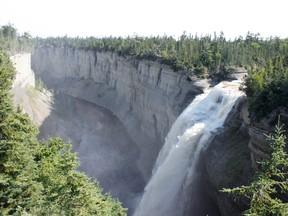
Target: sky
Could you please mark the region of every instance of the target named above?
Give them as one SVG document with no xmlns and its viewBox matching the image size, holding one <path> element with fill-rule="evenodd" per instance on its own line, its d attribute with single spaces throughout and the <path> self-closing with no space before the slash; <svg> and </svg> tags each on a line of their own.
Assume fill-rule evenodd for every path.
<svg viewBox="0 0 288 216">
<path fill-rule="evenodd" d="M 231 39 L 240 36 L 245 37 L 248 31 L 254 33 L 259 33 L 263 37 L 277 36 L 283 38 L 288 38 L 288 30 L 287 26 L 288 16 L 287 8 L 288 0 L 172 0 L 0 0 L 0 26 L 10 23 L 17 29 L 19 33 L 28 32 L 33 36 L 47 37 L 52 36 L 89 37 L 120 36 L 124 37 L 137 35 L 142 36 L 161 36 L 165 35 L 179 37 L 184 31 L 188 34 L 196 35 L 218 34 L 223 31 L 226 38 Z"/>
</svg>

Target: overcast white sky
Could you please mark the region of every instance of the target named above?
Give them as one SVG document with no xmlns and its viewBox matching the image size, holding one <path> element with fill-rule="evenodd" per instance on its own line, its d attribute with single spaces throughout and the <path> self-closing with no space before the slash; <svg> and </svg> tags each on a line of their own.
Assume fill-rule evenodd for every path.
<svg viewBox="0 0 288 216">
<path fill-rule="evenodd" d="M 233 38 L 240 35 L 245 36 L 248 31 L 255 33 L 259 33 L 264 37 L 273 36 L 288 37 L 288 29 L 287 25 L 288 19 L 288 0 L 191 0 L 0 0 L 0 25 L 4 25 L 9 22 L 15 26 L 21 33 L 26 31 L 33 35 L 42 37 L 51 36 L 123 36 L 133 35 L 137 34 L 141 36 L 160 35 L 170 35 L 178 37 L 185 31 L 188 33 L 202 35 L 224 32 L 225 36 L 229 38 Z"/>
</svg>

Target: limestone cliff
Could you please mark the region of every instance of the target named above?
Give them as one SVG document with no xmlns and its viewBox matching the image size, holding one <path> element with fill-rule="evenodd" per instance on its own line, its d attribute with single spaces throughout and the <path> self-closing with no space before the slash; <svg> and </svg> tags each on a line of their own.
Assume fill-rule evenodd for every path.
<svg viewBox="0 0 288 216">
<path fill-rule="evenodd" d="M 140 155 L 137 161 L 138 166 L 147 181 L 151 173 L 152 168 L 159 151 L 171 126 L 180 113 L 195 97 L 211 85 L 209 80 L 187 81 L 187 75 L 180 73 L 176 73 L 168 67 L 159 63 L 145 60 L 138 60 L 128 57 L 123 57 L 111 52 L 105 52 L 77 50 L 71 48 L 37 47 L 31 57 L 31 63 L 37 79 L 41 79 L 48 88 L 52 88 L 56 91 L 97 104 L 112 111 L 126 127 L 130 135 L 140 150 Z M 245 182 L 250 175 L 250 160 L 248 146 L 249 139 L 248 132 L 248 122 L 246 101 L 241 99 L 228 119 L 222 132 L 216 135 L 210 146 L 203 154 L 203 164 L 208 185 L 207 192 L 217 204 L 222 215 L 236 214 L 240 212 L 239 206 L 233 207 L 234 203 L 223 194 L 218 191 L 224 187 L 230 187 Z"/>
<path fill-rule="evenodd" d="M 286 109 L 282 108 L 278 108 L 274 110 L 270 114 L 263 118 L 259 121 L 255 121 L 250 124 L 249 131 L 250 139 L 249 143 L 249 147 L 251 151 L 251 161 L 252 165 L 255 170 L 259 170 L 259 163 L 262 159 L 266 159 L 268 158 L 271 151 L 270 143 L 267 140 L 266 134 L 267 135 L 275 132 L 275 125 L 277 124 L 278 118 L 279 117 L 282 124 L 284 123 L 285 128 L 287 134 L 288 116 L 288 112 Z"/>
<path fill-rule="evenodd" d="M 43 91 L 39 91 L 35 86 L 35 75 L 31 68 L 31 55 L 29 52 L 24 54 L 19 54 L 15 55 L 10 58 L 13 63 L 16 70 L 16 74 L 11 91 L 13 95 L 13 101 L 15 106 L 20 105 L 23 109 L 29 116 L 34 123 L 38 126 L 40 126 L 47 116 L 50 114 L 51 110 L 52 97 L 51 93 L 43 89 Z"/>
<path fill-rule="evenodd" d="M 47 92 L 41 92 L 35 89 L 35 82 L 34 71 L 37 79 L 41 79 L 47 86 L 59 92 L 97 104 L 112 111 L 126 127 L 130 135 L 140 150 L 140 155 L 137 160 L 137 164 L 147 182 L 151 172 L 152 168 L 159 151 L 171 126 L 182 110 L 199 94 L 206 88 L 212 85 L 209 80 L 187 81 L 187 76 L 183 73 L 176 73 L 168 67 L 159 63 L 145 60 L 139 60 L 129 57 L 123 57 L 111 52 L 105 52 L 77 50 L 71 48 L 37 47 L 32 56 L 28 54 L 12 56 L 11 58 L 17 70 L 16 78 L 11 92 L 15 95 L 13 103 L 22 105 L 35 123 L 40 125 L 50 113 L 51 94 Z M 287 110 L 279 109 L 273 111 L 270 115 L 258 122 L 249 122 L 247 104 L 244 96 L 235 106 L 235 108 L 230 114 L 222 131 L 216 134 L 210 145 L 203 153 L 202 162 L 203 174 L 208 186 L 206 192 L 217 204 L 221 215 L 239 215 L 246 207 L 239 201 L 235 202 L 225 194 L 218 191 L 225 187 L 234 187 L 247 183 L 253 174 L 251 167 L 255 170 L 259 169 L 258 162 L 269 155 L 271 150 L 264 134 L 268 134 L 274 131 L 274 127 L 277 122 L 277 117 L 281 115 L 281 121 L 288 126 L 288 119 Z M 245 71 L 235 75 L 243 77 Z M 30 67 L 30 56 L 33 70 Z M 235 79 L 232 75 L 229 79 Z"/>
<path fill-rule="evenodd" d="M 172 124 L 185 106 L 198 94 L 208 87 L 209 83 L 205 80 L 194 82 L 187 81 L 187 76 L 176 73 L 168 67 L 152 61 L 141 61 L 126 57 L 121 57 L 114 53 L 110 52 L 98 52 L 94 51 L 76 50 L 71 48 L 37 47 L 32 56 L 32 68 L 35 72 L 37 77 L 42 79 L 49 87 L 70 95 L 84 99 L 102 106 L 112 111 L 121 121 L 126 127 L 132 138 L 141 150 L 141 154 L 138 164 L 147 180 L 149 176 L 156 157 Z"/>
<path fill-rule="evenodd" d="M 219 210 L 223 216 L 238 215 L 245 210 L 248 206 L 247 200 L 243 199 L 233 199 L 233 197 L 219 192 L 222 188 L 232 187 L 249 184 L 255 172 L 260 170 L 259 163 L 262 159 L 267 159 L 271 152 L 270 144 L 267 140 L 266 135 L 273 133 L 278 120 L 278 116 L 280 116 L 281 123 L 284 123 L 287 136 L 288 115 L 288 111 L 282 108 L 277 108 L 267 116 L 259 121 L 250 121 L 248 117 L 248 105 L 246 99 L 242 97 L 242 100 L 239 100 L 240 105 L 235 104 L 235 109 L 230 114 L 230 118 L 228 118 L 222 131 L 216 135 L 206 152 L 204 154 L 204 159 L 207 171 L 207 178 L 210 182 L 211 188 L 209 188 L 212 197 L 214 196 L 219 208 Z"/>
<path fill-rule="evenodd" d="M 240 215 L 247 207 L 247 203 L 243 203 L 240 199 L 235 200 L 235 197 L 227 195 L 228 194 L 219 191 L 225 188 L 232 188 L 240 185 L 247 184 L 253 175 L 253 171 L 251 167 L 250 152 L 248 145 L 250 138 L 248 133 L 249 129 L 249 123 L 248 118 L 246 97 L 243 97 L 238 100 L 233 109 L 228 116 L 222 129 L 219 133 L 218 132 L 203 155 L 205 166 L 207 171 L 204 175 L 206 174 L 207 182 L 208 180 L 211 187 L 207 189 L 211 197 L 214 197 L 215 201 L 218 205 L 219 211 L 221 216 Z"/>
</svg>

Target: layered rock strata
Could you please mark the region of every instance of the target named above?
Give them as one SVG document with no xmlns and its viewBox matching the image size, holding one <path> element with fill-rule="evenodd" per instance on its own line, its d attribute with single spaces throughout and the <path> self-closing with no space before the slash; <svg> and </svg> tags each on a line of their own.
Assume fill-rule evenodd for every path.
<svg viewBox="0 0 288 216">
<path fill-rule="evenodd" d="M 36 87 L 37 85 L 35 81 L 35 75 L 31 68 L 31 53 L 26 53 L 24 54 L 19 54 L 15 55 L 10 58 L 13 63 L 16 70 L 16 74 L 13 83 L 11 91 L 13 95 L 13 99 L 14 105 L 22 107 L 24 111 L 28 114 L 32 121 L 39 127 L 43 122 L 50 114 L 51 110 L 52 98 L 52 94 L 48 91 L 43 88 L 41 90 Z"/>
<path fill-rule="evenodd" d="M 207 80 L 196 81 L 194 82 L 187 81 L 187 75 L 176 73 L 168 67 L 155 62 L 143 60 L 140 61 L 133 58 L 122 57 L 112 52 L 103 52 L 79 50 L 70 48 L 37 47 L 32 56 L 32 68 L 38 78 L 42 79 L 47 86 L 63 93 L 89 101 L 104 107 L 112 111 L 126 127 L 132 138 L 141 150 L 141 155 L 138 161 L 139 167 L 146 179 L 150 176 L 153 164 L 164 141 L 166 135 L 172 124 L 183 109 L 198 94 L 203 92 L 203 89 L 208 88 L 210 84 Z"/>
<path fill-rule="evenodd" d="M 137 161 L 138 166 L 147 181 L 150 177 L 152 168 L 159 151 L 172 124 L 181 112 L 196 96 L 212 85 L 210 81 L 206 80 L 188 81 L 185 73 L 176 73 L 167 66 L 155 62 L 119 56 L 115 53 L 79 50 L 69 48 L 39 47 L 34 50 L 31 60 L 32 68 L 37 78 L 42 80 L 48 88 L 52 88 L 56 92 L 62 93 L 97 104 L 112 111 L 126 127 L 131 137 L 139 149 L 141 153 Z M 231 113 L 221 133 L 217 134 L 209 147 L 205 152 L 202 160 L 206 178 L 208 183 L 207 192 L 218 205 L 222 216 L 241 212 L 240 206 L 233 207 L 233 201 L 218 191 L 224 187 L 234 186 L 244 182 L 250 175 L 250 162 L 248 146 L 249 139 L 247 126 L 249 122 L 246 103 L 242 98 Z"/>
<path fill-rule="evenodd" d="M 275 132 L 275 127 L 277 124 L 279 118 L 282 125 L 283 123 L 286 130 L 286 134 L 287 136 L 288 116 L 288 111 L 284 108 L 278 108 L 271 112 L 270 114 L 263 118 L 259 121 L 255 121 L 250 124 L 249 131 L 250 139 L 249 143 L 249 147 L 251 151 L 251 160 L 252 166 L 254 170 L 258 170 L 260 169 L 259 165 L 259 161 L 263 159 L 267 159 L 271 153 L 271 150 L 270 143 L 267 139 L 267 135 L 268 135 Z"/>
</svg>

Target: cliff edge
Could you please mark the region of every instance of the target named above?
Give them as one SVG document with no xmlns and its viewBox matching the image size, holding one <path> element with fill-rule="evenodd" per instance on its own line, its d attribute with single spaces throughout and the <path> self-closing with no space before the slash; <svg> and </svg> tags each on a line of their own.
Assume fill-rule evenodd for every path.
<svg viewBox="0 0 288 216">
<path fill-rule="evenodd" d="M 188 81 L 186 75 L 176 73 L 167 66 L 151 61 L 139 61 L 132 58 L 119 56 L 112 52 L 103 52 L 79 50 L 70 48 L 42 47 L 37 47 L 34 52 L 31 59 L 32 68 L 35 73 L 37 78 L 42 80 L 48 87 L 61 92 L 96 104 L 108 109 L 114 113 L 126 127 L 131 137 L 141 150 L 141 155 L 137 163 L 147 181 L 150 176 L 153 165 L 158 153 L 164 142 L 165 137 L 176 118 L 189 102 L 193 100 L 195 96 L 203 92 L 203 88 L 208 88 L 210 84 L 207 80 L 196 81 L 194 82 Z"/>
<path fill-rule="evenodd" d="M 146 180 L 150 177 L 153 166 L 159 151 L 164 143 L 165 137 L 173 123 L 182 111 L 195 97 L 214 84 L 210 80 L 204 80 L 188 81 L 184 72 L 177 73 L 167 66 L 155 62 L 120 56 L 115 53 L 86 50 L 80 50 L 64 47 L 37 47 L 31 57 L 31 63 L 37 79 L 41 79 L 47 86 L 55 91 L 88 101 L 108 109 L 117 116 L 127 129 L 131 137 L 141 151 L 137 163 L 139 169 Z M 244 183 L 251 177 L 250 152 L 248 148 L 249 138 L 249 123 L 246 100 L 244 96 L 235 106 L 223 128 L 215 137 L 210 146 L 203 154 L 204 178 L 209 186 L 206 192 L 218 204 L 221 215 L 238 214 L 242 211 L 241 206 L 237 206 L 228 196 L 218 191 L 224 187 L 231 187 Z"/>
</svg>

